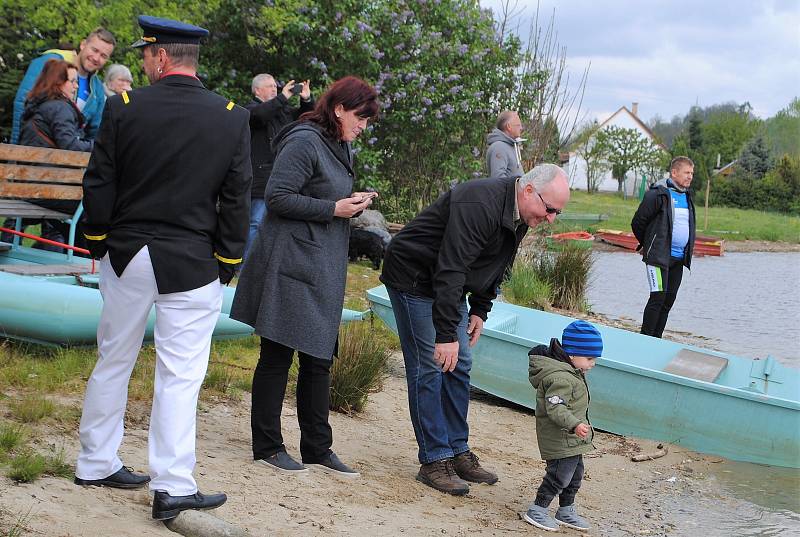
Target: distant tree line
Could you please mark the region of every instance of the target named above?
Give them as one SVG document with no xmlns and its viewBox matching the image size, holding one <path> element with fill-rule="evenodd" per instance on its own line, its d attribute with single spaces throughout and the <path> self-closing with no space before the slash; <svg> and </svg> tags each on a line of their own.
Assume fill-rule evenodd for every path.
<svg viewBox="0 0 800 537">
<path fill-rule="evenodd" d="M 682 154 L 690 156 L 696 162 L 694 189 L 703 192 L 707 180 L 711 179 L 710 204 L 800 214 L 800 99 L 794 98 L 788 106 L 764 121 L 753 116 L 749 103 L 739 104 L 733 103 L 719 104 L 704 108 L 694 107 L 684 117 L 676 116 L 668 123 L 657 117 L 650 122 L 650 127 L 670 148 L 671 156 Z M 718 160 L 720 168 L 730 164 L 730 174 L 716 175 Z"/>
</svg>

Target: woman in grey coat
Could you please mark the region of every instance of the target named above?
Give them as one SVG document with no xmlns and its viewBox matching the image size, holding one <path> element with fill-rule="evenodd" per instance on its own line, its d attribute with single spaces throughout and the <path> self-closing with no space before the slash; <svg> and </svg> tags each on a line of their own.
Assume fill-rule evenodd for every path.
<svg viewBox="0 0 800 537">
<path fill-rule="evenodd" d="M 378 110 L 377 93 L 368 85 L 356 77 L 347 77 L 334 83 L 320 99 L 313 111 L 302 115 L 299 121 L 287 125 L 275 138 L 276 160 L 264 193 L 268 209 L 242 270 L 231 310 L 231 317 L 254 327 L 261 340 L 261 353 L 253 378 L 251 422 L 254 460 L 283 472 L 308 472 L 304 465 L 311 465 L 346 476 L 358 476 L 356 472 L 340 461 L 331 449 L 332 433 L 328 420 L 330 369 L 335 352 L 344 297 L 348 261 L 349 219 L 369 206 L 375 193 L 352 193 L 354 174 L 350 143 L 358 137 Z M 290 365 L 295 351 L 300 355 L 297 385 L 297 413 L 301 434 L 300 447 L 302 465 L 287 454 L 281 433 L 280 418 Z"/>
</svg>

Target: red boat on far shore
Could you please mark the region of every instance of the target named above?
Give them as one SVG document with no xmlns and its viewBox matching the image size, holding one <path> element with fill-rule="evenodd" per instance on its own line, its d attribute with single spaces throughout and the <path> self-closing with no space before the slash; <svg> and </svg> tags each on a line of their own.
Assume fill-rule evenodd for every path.
<svg viewBox="0 0 800 537">
<path fill-rule="evenodd" d="M 628 232 L 608 229 L 599 229 L 594 232 L 595 237 L 604 242 L 631 250 L 635 251 L 638 245 L 638 241 L 632 232 Z M 724 253 L 724 240 L 713 237 L 696 235 L 694 245 L 693 255 L 698 256 L 722 256 Z"/>
</svg>

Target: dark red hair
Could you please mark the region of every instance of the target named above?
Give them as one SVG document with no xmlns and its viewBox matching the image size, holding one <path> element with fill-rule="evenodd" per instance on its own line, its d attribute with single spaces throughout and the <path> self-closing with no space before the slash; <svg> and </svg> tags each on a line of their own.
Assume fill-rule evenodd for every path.
<svg viewBox="0 0 800 537">
<path fill-rule="evenodd" d="M 318 124 L 328 137 L 338 140 L 342 139 L 341 123 L 336 119 L 335 108 L 341 104 L 345 111 L 354 111 L 359 117 L 370 119 L 376 117 L 379 107 L 377 92 L 368 84 L 359 78 L 352 76 L 347 76 L 335 82 L 322 96 L 317 102 L 313 111 L 307 112 L 300 117 L 301 120 L 307 120 Z"/>
<path fill-rule="evenodd" d="M 33 87 L 26 97 L 29 101 L 37 98 L 56 99 L 65 99 L 60 87 L 68 80 L 68 70 L 73 68 L 77 73 L 77 67 L 73 64 L 64 60 L 55 59 L 51 59 L 46 62 Z"/>
</svg>

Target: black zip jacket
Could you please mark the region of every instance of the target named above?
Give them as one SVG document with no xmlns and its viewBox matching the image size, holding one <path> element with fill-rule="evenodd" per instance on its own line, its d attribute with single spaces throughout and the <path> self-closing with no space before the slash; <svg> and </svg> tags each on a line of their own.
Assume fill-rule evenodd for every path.
<svg viewBox="0 0 800 537">
<path fill-rule="evenodd" d="M 513 262 L 518 246 L 528 229 L 524 223 L 513 225 L 516 189 L 516 176 L 511 178 L 479 179 L 460 184 L 442 195 L 408 224 L 392 239 L 387 250 L 380 280 L 385 284 L 399 291 L 433 299 L 433 322 L 436 332 L 436 343 L 447 343 L 457 341 L 456 329 L 460 320 L 458 309 L 465 295 L 469 294 L 470 315 L 476 315 L 485 320 L 505 271 Z"/>
<path fill-rule="evenodd" d="M 639 243 L 637 250 L 641 249 L 643 260 L 646 264 L 660 267 L 665 269 L 669 267 L 673 224 L 673 203 L 667 185 L 667 180 L 662 180 L 652 185 L 646 193 L 631 221 L 631 228 Z M 689 207 L 689 240 L 684 254 L 683 263 L 686 267 L 690 268 L 695 238 L 695 210 L 690 190 L 686 190 L 686 194 Z"/>
<path fill-rule="evenodd" d="M 303 113 L 313 110 L 314 106 L 313 98 L 306 101 L 300 100 L 300 108 L 291 107 L 287 99 L 281 92 L 276 97 L 265 102 L 254 100 L 244 106 L 250 113 L 251 153 L 251 160 L 253 172 L 253 180 L 251 190 L 251 199 L 264 199 L 266 184 L 273 168 L 276 152 L 272 145 L 274 139 L 284 126 L 296 120 Z"/>
</svg>

